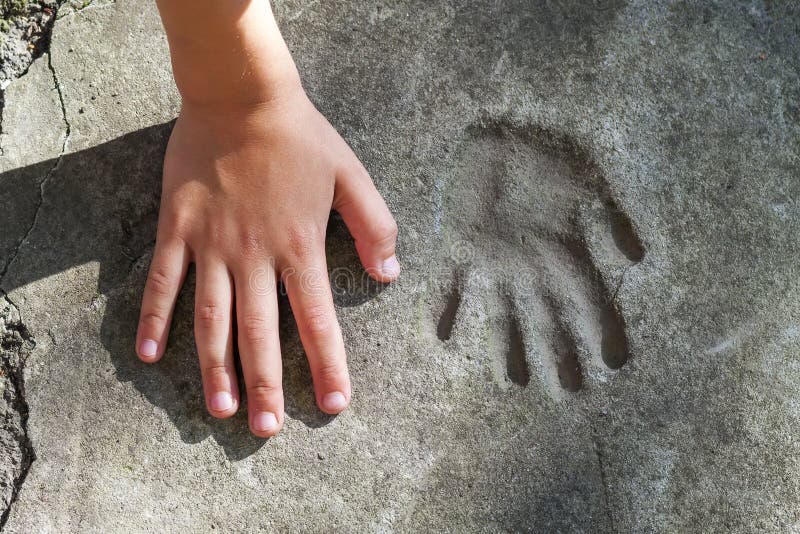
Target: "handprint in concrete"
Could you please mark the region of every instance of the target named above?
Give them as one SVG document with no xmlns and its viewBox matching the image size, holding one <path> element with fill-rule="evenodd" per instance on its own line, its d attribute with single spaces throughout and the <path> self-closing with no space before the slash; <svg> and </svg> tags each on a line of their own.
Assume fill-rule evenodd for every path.
<svg viewBox="0 0 800 534">
<path fill-rule="evenodd" d="M 437 336 L 446 343 L 452 336 L 489 334 L 493 354 L 505 352 L 505 357 L 494 358 L 505 382 L 525 387 L 535 374 L 557 390 L 577 391 L 583 388 L 586 375 L 593 370 L 620 369 L 630 358 L 625 321 L 615 296 L 624 270 L 641 261 L 645 251 L 634 227 L 609 188 L 607 180 L 586 149 L 570 137 L 546 129 L 499 120 L 487 120 L 469 129 L 456 155 L 456 164 L 445 190 L 443 206 L 443 233 L 453 272 L 450 283 L 446 283 L 438 312 Z"/>
</svg>

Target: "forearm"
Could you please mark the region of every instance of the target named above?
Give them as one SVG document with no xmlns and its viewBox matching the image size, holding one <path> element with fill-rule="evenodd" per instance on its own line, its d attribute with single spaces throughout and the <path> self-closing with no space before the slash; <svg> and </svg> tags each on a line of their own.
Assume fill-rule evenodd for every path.
<svg viewBox="0 0 800 534">
<path fill-rule="evenodd" d="M 289 52 L 281 36 L 267 0 L 156 0 L 168 38 L 175 81 L 185 103 L 228 107 L 263 103 L 274 99 L 283 92 L 295 89 L 300 85 L 299 77 Z"/>
</svg>

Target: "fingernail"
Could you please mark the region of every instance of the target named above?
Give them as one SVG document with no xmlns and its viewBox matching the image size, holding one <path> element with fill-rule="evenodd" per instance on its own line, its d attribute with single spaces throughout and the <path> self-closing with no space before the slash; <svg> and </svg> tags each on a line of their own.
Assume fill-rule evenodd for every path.
<svg viewBox="0 0 800 534">
<path fill-rule="evenodd" d="M 228 392 L 217 392 L 211 396 L 210 403 L 211 409 L 215 411 L 220 411 L 220 412 L 229 410 L 233 405 L 233 400 L 232 395 Z"/>
<path fill-rule="evenodd" d="M 382 271 L 383 275 L 388 277 L 393 278 L 397 277 L 400 273 L 400 265 L 397 259 L 396 255 L 392 255 L 392 256 L 384 261 L 382 265 Z"/>
<path fill-rule="evenodd" d="M 324 409 L 330 412 L 335 412 L 337 413 L 343 410 L 347 407 L 348 403 L 345 396 L 340 392 L 334 392 L 328 394 L 324 396 L 322 402 Z"/>
<path fill-rule="evenodd" d="M 140 348 L 140 355 L 146 358 L 154 358 L 157 354 L 158 346 L 156 341 L 150 339 L 146 339 L 141 342 Z"/>
<path fill-rule="evenodd" d="M 255 415 L 253 418 L 253 429 L 260 432 L 269 432 L 275 430 L 278 425 L 277 417 L 271 412 L 263 412 Z"/>
</svg>

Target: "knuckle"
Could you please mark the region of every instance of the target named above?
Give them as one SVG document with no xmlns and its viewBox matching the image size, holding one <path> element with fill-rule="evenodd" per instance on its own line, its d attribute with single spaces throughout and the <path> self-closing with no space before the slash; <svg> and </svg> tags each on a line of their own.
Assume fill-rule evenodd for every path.
<svg viewBox="0 0 800 534">
<path fill-rule="evenodd" d="M 287 228 L 288 251 L 291 258 L 294 262 L 302 265 L 310 263 L 313 259 L 318 248 L 318 232 L 310 225 L 306 226 L 302 225 L 294 225 Z"/>
<path fill-rule="evenodd" d="M 160 297 L 168 297 L 172 295 L 174 283 L 166 268 L 160 265 L 153 265 L 149 272 L 146 285 L 146 290 L 153 295 Z"/>
<path fill-rule="evenodd" d="M 181 214 L 176 216 L 172 228 L 172 234 L 174 239 L 183 244 L 185 244 L 192 234 L 193 229 L 195 225 L 194 221 L 189 217 Z"/>
<path fill-rule="evenodd" d="M 316 378 L 325 383 L 332 383 L 337 382 L 345 378 L 347 374 L 347 368 L 345 362 L 340 360 L 339 358 L 331 357 L 320 362 L 316 368 Z"/>
<path fill-rule="evenodd" d="M 208 221 L 204 226 L 202 238 L 198 236 L 197 240 L 204 243 L 200 248 L 204 250 L 208 250 L 212 249 L 218 251 L 224 251 L 229 249 L 233 241 L 227 229 L 223 225 L 216 221 Z"/>
<path fill-rule="evenodd" d="M 308 306 L 304 309 L 304 321 L 307 332 L 312 335 L 317 336 L 327 333 L 331 330 L 333 323 L 330 312 L 327 306 L 319 304 Z"/>
<path fill-rule="evenodd" d="M 213 302 L 206 302 L 198 305 L 196 311 L 196 318 L 199 325 L 205 327 L 211 327 L 220 323 L 224 322 L 228 314 L 226 313 L 224 308 Z"/>
<path fill-rule="evenodd" d="M 193 221 L 191 216 L 183 210 L 177 209 L 166 211 L 163 216 L 167 225 L 159 225 L 160 229 L 162 227 L 169 228 L 169 233 L 167 236 L 168 239 L 176 239 L 185 242 L 185 238 L 189 236 L 194 225 Z"/>
<path fill-rule="evenodd" d="M 278 396 L 282 394 L 282 388 L 280 382 L 266 376 L 254 378 L 251 384 L 247 385 L 248 402 L 255 403 L 256 407 L 260 408 L 274 400 Z"/>
<path fill-rule="evenodd" d="M 393 218 L 389 218 L 384 221 L 376 223 L 374 236 L 375 236 L 374 245 L 389 245 L 394 243 L 398 235 L 398 226 Z"/>
<path fill-rule="evenodd" d="M 261 232 L 253 229 L 245 229 L 240 233 L 238 241 L 239 247 L 239 254 L 243 257 L 249 259 L 261 259 L 266 253 L 266 245 Z"/>
<path fill-rule="evenodd" d="M 203 376 L 207 379 L 211 379 L 218 376 L 226 376 L 230 374 L 231 370 L 225 364 L 221 363 L 207 363 L 201 367 L 201 372 Z"/>
<path fill-rule="evenodd" d="M 251 345 L 257 345 L 264 344 L 274 332 L 271 323 L 265 315 L 251 313 L 242 315 L 238 321 L 238 325 L 241 336 L 245 342 Z"/>
<path fill-rule="evenodd" d="M 167 323 L 167 313 L 158 309 L 153 309 L 151 310 L 143 311 L 140 317 L 140 322 L 139 320 L 140 327 L 147 328 L 160 328 Z"/>
</svg>

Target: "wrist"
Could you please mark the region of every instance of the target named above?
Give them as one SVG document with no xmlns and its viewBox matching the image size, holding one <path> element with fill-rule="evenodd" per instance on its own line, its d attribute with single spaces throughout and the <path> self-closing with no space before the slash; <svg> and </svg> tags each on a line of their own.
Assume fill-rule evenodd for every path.
<svg viewBox="0 0 800 534">
<path fill-rule="evenodd" d="M 292 86 L 288 84 L 279 90 L 271 92 L 269 98 L 256 101 L 245 102 L 241 101 L 201 101 L 183 98 L 180 115 L 183 120 L 187 120 L 206 129 L 217 131 L 226 131 L 229 136 L 233 136 L 241 134 L 246 137 L 252 132 L 257 130 L 277 117 L 294 114 L 304 106 L 313 106 L 309 100 L 304 90 L 300 84 Z"/>
<path fill-rule="evenodd" d="M 300 77 L 290 53 L 280 33 L 268 4 L 265 0 L 240 3 L 240 9 L 230 9 L 231 4 L 210 4 L 221 9 L 217 12 L 206 12 L 191 23 L 174 23 L 172 10 L 176 4 L 165 0 L 158 2 L 168 37 L 175 81 L 184 102 L 199 106 L 222 107 L 244 107 L 272 101 L 287 92 L 293 92 L 301 87 Z"/>
<path fill-rule="evenodd" d="M 225 57 L 212 58 L 204 54 L 200 73 L 191 66 L 197 63 L 191 60 L 177 60 L 178 54 L 173 54 L 173 67 L 175 82 L 184 104 L 200 107 L 219 108 L 223 107 L 240 108 L 256 106 L 274 101 L 287 94 L 302 90 L 301 81 L 293 61 L 281 62 L 256 58 L 251 58 L 252 63 L 238 68 L 225 65 Z"/>
</svg>

